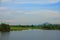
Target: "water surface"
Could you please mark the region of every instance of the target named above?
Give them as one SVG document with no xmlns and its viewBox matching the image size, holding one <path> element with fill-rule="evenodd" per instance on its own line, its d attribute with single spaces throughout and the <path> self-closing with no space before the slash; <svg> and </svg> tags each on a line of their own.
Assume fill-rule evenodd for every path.
<svg viewBox="0 0 60 40">
<path fill-rule="evenodd" d="M 60 40 L 60 31 L 58 30 L 26 30 L 22 31 L 16 31 L 4 32 L 0 32 L 0 40 Z"/>
</svg>

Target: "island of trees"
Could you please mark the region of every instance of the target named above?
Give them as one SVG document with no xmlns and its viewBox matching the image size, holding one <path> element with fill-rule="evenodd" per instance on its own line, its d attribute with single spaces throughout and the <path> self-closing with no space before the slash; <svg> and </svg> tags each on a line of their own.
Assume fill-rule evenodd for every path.
<svg viewBox="0 0 60 40">
<path fill-rule="evenodd" d="M 17 30 L 25 30 L 30 29 L 34 29 L 47 30 L 60 30 L 60 24 L 47 24 L 35 25 L 11 25 L 3 23 L 1 23 L 0 26 L 0 31 L 3 31 L 1 32 L 5 31 L 10 32 L 8 31 Z"/>
</svg>

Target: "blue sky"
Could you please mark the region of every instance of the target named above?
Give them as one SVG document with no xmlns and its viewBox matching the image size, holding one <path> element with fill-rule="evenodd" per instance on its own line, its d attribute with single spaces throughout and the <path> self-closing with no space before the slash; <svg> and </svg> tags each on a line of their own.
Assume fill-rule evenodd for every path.
<svg viewBox="0 0 60 40">
<path fill-rule="evenodd" d="M 60 0 L 1 0 L 0 3 L 0 23 L 3 22 L 3 23 L 14 24 L 21 24 L 25 25 L 36 24 L 41 24 L 47 22 L 54 24 L 60 24 Z"/>
</svg>

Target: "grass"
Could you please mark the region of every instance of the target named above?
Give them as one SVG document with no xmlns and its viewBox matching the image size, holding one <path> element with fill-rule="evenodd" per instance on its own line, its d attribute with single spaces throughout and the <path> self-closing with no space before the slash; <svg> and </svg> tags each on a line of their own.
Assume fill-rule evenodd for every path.
<svg viewBox="0 0 60 40">
<path fill-rule="evenodd" d="M 32 28 L 24 27 L 11 27 L 10 30 L 27 30 Z"/>
<path fill-rule="evenodd" d="M 32 27 L 10 27 L 10 30 L 13 31 L 17 31 L 24 30 L 35 29 L 46 30 L 59 30 L 57 29 L 48 29 L 44 28 Z"/>
<path fill-rule="evenodd" d="M 17 31 L 24 30 L 35 29 L 44 30 L 42 28 L 34 27 L 10 27 L 10 30 L 13 31 Z"/>
</svg>

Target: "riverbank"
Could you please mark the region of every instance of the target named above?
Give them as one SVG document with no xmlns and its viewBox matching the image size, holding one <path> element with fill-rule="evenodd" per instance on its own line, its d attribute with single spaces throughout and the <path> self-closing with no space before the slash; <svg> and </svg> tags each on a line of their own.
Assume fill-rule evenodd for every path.
<svg viewBox="0 0 60 40">
<path fill-rule="evenodd" d="M 31 29 L 34 30 L 32 29 L 41 30 L 60 30 L 58 29 L 50 29 L 44 28 L 32 27 L 34 28 L 30 27 L 10 27 L 10 31 L 18 31 L 27 30 Z M 3 30 L 2 32 L 3 32 L 7 30 Z M 7 32 L 9 32 L 8 29 Z"/>
<path fill-rule="evenodd" d="M 52 29 L 42 28 L 38 28 L 26 27 L 11 27 L 10 29 L 11 31 L 15 31 L 26 30 L 33 29 L 44 30 L 60 30 L 58 29 Z"/>
<path fill-rule="evenodd" d="M 15 30 L 13 31 L 20 30 L 27 30 L 32 28 L 22 27 L 11 27 L 10 29 L 11 31 Z"/>
<path fill-rule="evenodd" d="M 60 25 L 56 24 L 49 24 L 37 25 L 11 25 L 2 23 L 0 26 L 0 31 L 11 31 L 16 30 L 14 31 L 19 30 L 26 30 L 33 29 L 46 30 L 60 30 Z"/>
</svg>

